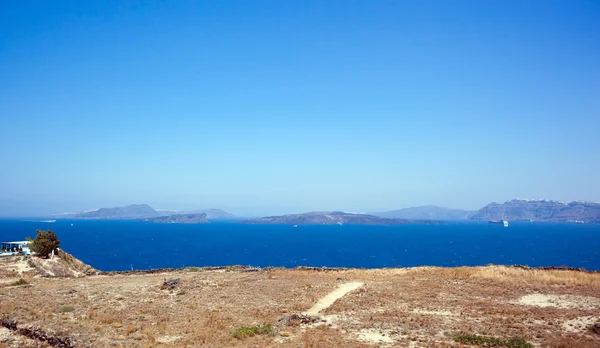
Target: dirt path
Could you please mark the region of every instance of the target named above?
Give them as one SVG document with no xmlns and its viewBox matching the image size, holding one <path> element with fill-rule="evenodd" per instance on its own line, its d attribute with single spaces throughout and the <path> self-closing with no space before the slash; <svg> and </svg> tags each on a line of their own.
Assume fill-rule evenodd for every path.
<svg viewBox="0 0 600 348">
<path fill-rule="evenodd" d="M 333 304 L 337 300 L 343 297 L 348 293 L 357 289 L 365 284 L 361 282 L 348 282 L 340 285 L 333 291 L 319 300 L 314 306 L 305 313 L 307 315 L 317 315 L 321 311 L 327 308 Z"/>
</svg>

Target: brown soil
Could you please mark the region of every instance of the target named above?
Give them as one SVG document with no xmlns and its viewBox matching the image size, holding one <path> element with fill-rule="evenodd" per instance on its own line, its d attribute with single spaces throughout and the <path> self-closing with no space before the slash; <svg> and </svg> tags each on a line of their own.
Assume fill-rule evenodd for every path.
<svg viewBox="0 0 600 348">
<path fill-rule="evenodd" d="M 272 269 L 255 272 L 191 269 L 152 274 L 98 275 L 75 278 L 47 278 L 23 275 L 28 284 L 17 286 L 9 285 L 17 278 L 5 269 L 0 271 L 4 283 L 0 287 L 0 317 L 16 320 L 20 328 L 35 326 L 50 335 L 69 339 L 80 347 L 353 347 L 464 347 L 452 338 L 457 332 L 504 338 L 519 336 L 538 347 L 600 347 L 600 336 L 592 330 L 593 323 L 600 321 L 600 275 L 573 271 L 545 271 L 489 266 L 487 267 L 386 269 L 329 271 Z M 13 347 L 49 345 L 20 335 L 14 330 L 0 328 L 0 347 Z M 231 334 L 237 328 L 273 324 L 273 332 L 233 338 Z M 180 284 L 170 290 L 162 287 L 164 279 L 180 278 Z"/>
</svg>

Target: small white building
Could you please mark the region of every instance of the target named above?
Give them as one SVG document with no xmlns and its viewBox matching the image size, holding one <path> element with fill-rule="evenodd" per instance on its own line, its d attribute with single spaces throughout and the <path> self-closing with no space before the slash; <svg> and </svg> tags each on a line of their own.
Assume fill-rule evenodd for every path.
<svg viewBox="0 0 600 348">
<path fill-rule="evenodd" d="M 15 242 L 2 242 L 0 249 L 0 257 L 10 256 L 25 255 L 29 255 L 32 253 L 29 247 L 30 241 L 19 241 Z"/>
</svg>

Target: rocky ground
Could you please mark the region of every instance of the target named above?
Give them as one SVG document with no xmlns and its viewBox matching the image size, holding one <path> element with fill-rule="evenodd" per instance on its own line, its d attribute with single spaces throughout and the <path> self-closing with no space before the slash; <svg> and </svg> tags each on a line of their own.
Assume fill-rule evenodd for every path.
<svg viewBox="0 0 600 348">
<path fill-rule="evenodd" d="M 46 261 L 13 258 L 0 260 L 0 347 L 76 346 L 81 347 L 410 347 L 466 347 L 478 345 L 520 347 L 600 347 L 600 328 L 594 330 L 594 324 L 600 321 L 600 274 L 563 270 L 531 270 L 507 267 L 441 268 L 426 267 L 405 269 L 353 270 L 334 270 L 278 269 L 252 270 L 233 267 L 211 270 L 192 268 L 156 273 L 109 274 L 89 275 L 96 271 L 78 264 L 73 271 L 53 269 Z M 180 279 L 166 284 L 169 279 Z"/>
</svg>

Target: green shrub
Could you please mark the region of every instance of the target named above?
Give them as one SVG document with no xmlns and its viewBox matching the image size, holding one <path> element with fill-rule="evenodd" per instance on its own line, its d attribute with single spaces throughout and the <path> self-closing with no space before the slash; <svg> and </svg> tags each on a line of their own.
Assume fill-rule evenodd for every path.
<svg viewBox="0 0 600 348">
<path fill-rule="evenodd" d="M 241 338 L 250 337 L 261 334 L 270 334 L 268 335 L 274 334 L 274 330 L 271 324 L 264 325 L 258 325 L 250 327 L 241 327 L 231 332 L 231 337 L 239 339 Z"/>
<path fill-rule="evenodd" d="M 30 249 L 35 252 L 37 256 L 42 257 L 47 257 L 52 251 L 57 249 L 60 243 L 56 235 L 50 230 L 45 231 L 37 230 L 37 236 L 30 245 Z"/>
<path fill-rule="evenodd" d="M 198 272 L 201 270 L 197 267 L 189 267 L 188 266 L 187 271 L 192 272 Z"/>
<path fill-rule="evenodd" d="M 496 347 L 521 348 L 533 348 L 533 345 L 529 343 L 521 337 L 515 337 L 506 339 L 502 338 L 492 337 L 488 337 L 470 334 L 464 334 L 461 333 L 454 335 L 454 339 L 459 342 L 466 344 L 479 345 L 477 346 Z"/>
</svg>

